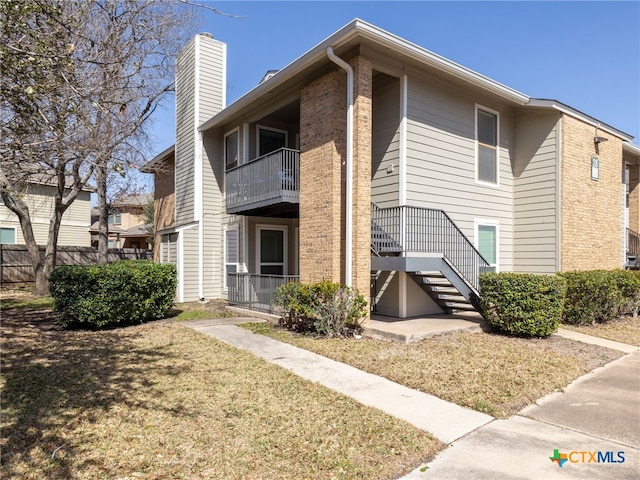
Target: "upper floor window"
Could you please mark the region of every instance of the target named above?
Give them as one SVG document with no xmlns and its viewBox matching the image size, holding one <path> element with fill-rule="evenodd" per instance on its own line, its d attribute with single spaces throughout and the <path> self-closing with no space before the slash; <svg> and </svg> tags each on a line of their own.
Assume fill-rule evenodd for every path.
<svg viewBox="0 0 640 480">
<path fill-rule="evenodd" d="M 258 127 L 258 157 L 262 156 L 285 147 L 287 144 L 287 133 L 286 131 L 262 127 Z"/>
<path fill-rule="evenodd" d="M 12 227 L 0 227 L 0 244 L 16 244 L 16 229 Z"/>
<path fill-rule="evenodd" d="M 477 160 L 476 177 L 478 182 L 482 182 L 494 184 L 498 184 L 499 157 L 498 152 L 498 114 L 481 108 L 476 108 L 476 133 L 477 149 L 476 156 Z"/>
<path fill-rule="evenodd" d="M 108 219 L 108 224 L 111 225 L 120 225 L 121 223 L 121 213 L 119 209 L 111 209 Z"/>
<path fill-rule="evenodd" d="M 239 133 L 237 129 L 225 136 L 225 142 L 224 146 L 225 150 L 225 162 L 227 170 L 238 166 L 239 158 Z"/>
</svg>

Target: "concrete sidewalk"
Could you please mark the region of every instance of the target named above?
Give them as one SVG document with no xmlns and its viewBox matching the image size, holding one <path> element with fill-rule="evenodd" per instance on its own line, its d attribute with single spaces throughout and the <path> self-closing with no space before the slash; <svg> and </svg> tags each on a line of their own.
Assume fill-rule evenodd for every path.
<svg viewBox="0 0 640 480">
<path fill-rule="evenodd" d="M 450 443 L 493 420 L 491 416 L 447 402 L 436 397 L 409 388 L 297 347 L 256 334 L 234 325 L 195 325 L 185 322 L 188 326 L 238 348 L 244 349 L 270 362 L 285 368 L 302 377 L 325 386 L 352 398 L 365 405 L 377 408 L 396 417 L 404 420 L 423 430 L 427 431 L 446 443 Z"/>
<path fill-rule="evenodd" d="M 445 401 L 288 344 L 255 334 L 234 325 L 248 319 L 219 319 L 184 323 L 192 328 L 241 349 L 247 350 L 302 377 L 318 383 L 406 421 L 451 445 L 428 464 L 422 466 L 405 476 L 403 480 L 430 479 L 640 479 L 640 352 L 638 348 L 614 342 L 607 343 L 607 347 L 633 352 L 576 380 L 561 393 L 547 396 L 510 419 L 496 420 L 489 416 Z M 562 467 L 550 459 L 555 450 L 568 456 Z M 575 340 L 598 344 L 603 340 L 584 335 Z M 560 335 L 572 336 L 573 332 L 564 332 Z"/>
</svg>

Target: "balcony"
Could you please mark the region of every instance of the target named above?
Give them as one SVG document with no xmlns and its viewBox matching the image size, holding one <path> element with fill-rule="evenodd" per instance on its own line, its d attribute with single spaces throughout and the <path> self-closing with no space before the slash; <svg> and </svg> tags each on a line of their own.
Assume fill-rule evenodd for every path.
<svg viewBox="0 0 640 480">
<path fill-rule="evenodd" d="M 260 215 L 297 216 L 299 200 L 299 151 L 286 148 L 282 148 L 227 171 L 225 177 L 225 191 L 226 211 L 230 214 L 238 213 L 246 215 Z"/>
</svg>

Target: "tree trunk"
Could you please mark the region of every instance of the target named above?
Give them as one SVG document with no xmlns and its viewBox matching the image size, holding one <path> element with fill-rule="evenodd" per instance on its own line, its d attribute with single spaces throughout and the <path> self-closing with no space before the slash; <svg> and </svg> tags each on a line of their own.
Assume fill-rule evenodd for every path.
<svg viewBox="0 0 640 480">
<path fill-rule="evenodd" d="M 103 165 L 98 165 L 95 170 L 96 178 L 99 216 L 98 237 L 98 263 L 103 264 L 108 263 L 108 224 L 109 210 L 106 197 L 107 191 L 107 167 Z"/>
</svg>

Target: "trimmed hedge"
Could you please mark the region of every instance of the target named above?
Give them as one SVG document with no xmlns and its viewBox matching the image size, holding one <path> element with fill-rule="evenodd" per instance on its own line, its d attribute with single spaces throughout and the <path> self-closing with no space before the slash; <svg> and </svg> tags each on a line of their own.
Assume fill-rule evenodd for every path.
<svg viewBox="0 0 640 480">
<path fill-rule="evenodd" d="M 480 276 L 480 283 L 481 295 L 477 300 L 475 305 L 490 326 L 512 335 L 544 337 L 556 332 L 562 316 L 565 294 L 565 280 L 559 276 L 509 273 L 485 273 Z"/>
<path fill-rule="evenodd" d="M 305 333 L 309 332 L 328 337 L 341 336 L 343 337 L 360 330 L 362 321 L 367 315 L 367 303 L 363 296 L 355 289 L 328 281 L 323 281 L 318 283 L 308 284 L 293 282 L 280 286 L 276 291 L 274 304 L 279 308 L 281 316 L 280 325 L 288 329 Z"/>
<path fill-rule="evenodd" d="M 50 288 L 54 303 L 54 310 L 60 314 L 58 322 L 64 328 L 84 326 L 91 327 L 107 327 L 128 325 L 161 318 L 173 306 L 177 281 L 176 267 L 171 264 L 158 264 L 145 260 L 125 260 L 103 265 L 79 266 L 75 265 L 59 266 L 53 272 L 50 278 Z"/>
<path fill-rule="evenodd" d="M 640 304 L 640 272 L 629 270 L 593 270 L 591 271 L 583 271 L 565 272 L 558 275 L 566 279 L 567 290 L 565 310 L 563 316 L 563 322 L 570 324 L 582 325 L 607 322 L 621 315 L 637 315 Z"/>
</svg>

